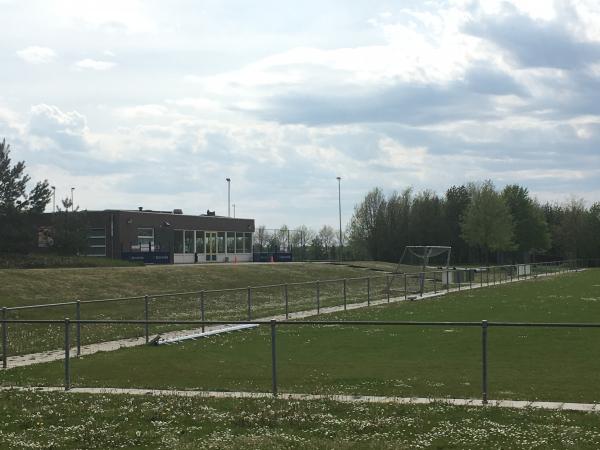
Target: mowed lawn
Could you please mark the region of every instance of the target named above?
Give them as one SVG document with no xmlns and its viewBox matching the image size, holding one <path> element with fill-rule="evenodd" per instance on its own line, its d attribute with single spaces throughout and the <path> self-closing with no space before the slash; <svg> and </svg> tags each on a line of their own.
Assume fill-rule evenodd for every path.
<svg viewBox="0 0 600 450">
<path fill-rule="evenodd" d="M 88 395 L 13 391 L 0 393 L 0 447 L 8 449 L 33 448 L 56 448 L 217 449 L 383 449 L 444 448 L 503 449 L 562 448 L 597 449 L 600 445 L 600 420 L 597 414 L 562 411 L 516 410 L 495 408 L 453 407 L 441 404 L 425 405 L 403 405 L 358 403 L 346 404 L 327 401 L 288 401 L 269 399 L 257 400 L 188 398 L 171 396 Z"/>
<path fill-rule="evenodd" d="M 403 326 L 306 326 L 281 324 L 277 328 L 278 377 L 280 391 L 312 393 L 342 393 L 437 397 L 481 397 L 481 328 Z M 84 386 L 269 391 L 271 387 L 271 362 L 270 329 L 263 327 L 258 330 L 240 332 L 171 346 L 142 347 L 92 355 L 72 362 L 73 386 Z M 600 360 L 600 329 L 489 328 L 489 330 L 489 397 L 496 399 L 542 400 L 599 402 Z M 434 299 L 401 303 L 350 311 L 320 318 L 327 319 L 462 321 L 600 322 L 600 270 L 581 272 L 452 294 Z M 3 384 L 34 385 L 62 385 L 63 367 L 61 361 L 5 371 L 0 376 Z"/>
</svg>

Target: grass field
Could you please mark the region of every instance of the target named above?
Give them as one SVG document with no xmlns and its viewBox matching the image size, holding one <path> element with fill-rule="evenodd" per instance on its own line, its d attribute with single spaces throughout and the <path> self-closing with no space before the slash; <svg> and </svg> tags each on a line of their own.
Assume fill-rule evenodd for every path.
<svg viewBox="0 0 600 450">
<path fill-rule="evenodd" d="M 149 295 L 149 320 L 200 320 L 200 290 L 209 290 L 204 296 L 205 320 L 245 320 L 248 316 L 248 300 L 247 287 L 252 285 L 252 317 L 267 317 L 285 312 L 284 288 L 277 284 L 288 283 L 288 312 L 299 311 L 316 308 L 316 287 L 315 283 L 293 284 L 321 280 L 339 280 L 319 283 L 320 306 L 324 307 L 343 304 L 343 278 L 348 278 L 346 285 L 346 300 L 348 304 L 365 301 L 367 297 L 367 281 L 356 277 L 370 277 L 371 299 L 377 299 L 386 297 L 386 275 L 381 270 L 396 270 L 396 264 L 375 262 L 360 262 L 347 265 L 314 263 L 276 264 L 204 265 L 72 269 L 0 270 L 0 306 L 15 307 L 26 305 L 81 301 L 81 319 L 143 320 L 144 316 L 144 295 Z M 9 325 L 9 355 L 16 355 L 56 349 L 63 345 L 62 326 L 34 325 Z M 109 340 L 141 336 L 143 327 L 103 325 L 85 329 L 82 335 L 82 345 Z M 75 304 L 42 308 L 8 311 L 8 319 L 60 319 L 77 317 Z M 408 293 L 415 291 L 419 283 L 416 277 L 406 277 L 399 275 L 392 282 L 392 296 L 404 296 L 406 280 Z M 503 268 L 490 273 L 481 272 L 476 274 L 475 285 L 485 281 L 508 279 L 508 274 Z M 429 274 L 425 283 L 425 291 L 441 290 L 442 283 Z M 138 297 L 103 303 L 86 303 L 89 299 L 131 297 Z M 154 332 L 183 328 L 171 325 L 155 327 Z M 173 292 L 193 292 L 184 294 L 161 296 Z M 227 291 L 214 291 L 220 289 L 231 289 Z M 278 285 L 266 287 L 255 286 Z"/>
<path fill-rule="evenodd" d="M 437 397 L 481 397 L 481 331 L 477 328 L 426 327 L 288 326 L 278 326 L 278 358 L 279 390 L 292 392 L 372 394 Z M 270 331 L 266 328 L 171 346 L 134 348 L 99 354 L 72 361 L 72 377 L 74 386 L 91 386 L 270 391 Z M 560 329 L 490 328 L 489 333 L 489 398 L 594 402 L 600 401 L 600 392 L 596 389 L 600 368 L 600 329 Z M 592 322 L 600 315 L 600 270 L 587 271 L 452 294 L 435 299 L 402 303 L 345 312 L 322 318 L 376 320 L 474 321 Z M 0 376 L 3 384 L 36 385 L 61 385 L 63 377 L 62 362 L 6 370 Z"/>
<path fill-rule="evenodd" d="M 563 411 L 513 410 L 494 408 L 463 408 L 437 404 L 425 406 L 405 405 L 345 404 L 324 401 L 305 402 L 273 400 L 225 400 L 171 397 L 144 397 L 105 395 L 90 396 L 77 394 L 1 392 L 0 397 L 0 447 L 8 449 L 33 448 L 73 448 L 223 449 L 331 449 L 485 448 L 492 449 L 570 448 L 593 449 L 600 447 L 600 423 L 598 415 Z"/>
</svg>

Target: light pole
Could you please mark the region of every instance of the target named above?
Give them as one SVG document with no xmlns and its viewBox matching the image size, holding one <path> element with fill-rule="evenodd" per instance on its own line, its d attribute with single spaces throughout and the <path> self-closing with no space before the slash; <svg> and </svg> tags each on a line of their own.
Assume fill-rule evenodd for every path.
<svg viewBox="0 0 600 450">
<path fill-rule="evenodd" d="M 342 261 L 343 257 L 343 243 L 342 230 L 341 209 L 341 177 L 339 176 L 335 178 L 338 180 L 338 193 L 339 215 L 339 239 L 340 243 L 339 260 Z"/>
<path fill-rule="evenodd" d="M 74 212 L 74 193 L 75 187 L 71 187 L 71 196 L 72 208 L 72 212 Z"/>
<path fill-rule="evenodd" d="M 55 196 L 56 188 L 55 186 L 51 186 L 52 192 L 53 208 L 53 212 L 54 214 L 56 210 L 55 205 Z"/>
<path fill-rule="evenodd" d="M 237 217 L 236 216 L 236 205 L 234 204 L 232 204 L 233 210 L 233 218 Z"/>
<path fill-rule="evenodd" d="M 231 210 L 230 195 L 230 188 L 231 180 L 230 178 L 226 178 L 226 180 L 228 184 L 228 217 L 231 217 L 231 213 L 230 208 Z"/>
</svg>

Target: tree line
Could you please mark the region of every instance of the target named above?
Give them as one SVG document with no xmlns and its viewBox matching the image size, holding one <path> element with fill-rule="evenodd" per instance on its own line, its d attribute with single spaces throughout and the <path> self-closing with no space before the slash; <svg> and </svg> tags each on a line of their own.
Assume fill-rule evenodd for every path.
<svg viewBox="0 0 600 450">
<path fill-rule="evenodd" d="M 498 190 L 490 180 L 450 187 L 442 197 L 429 190 L 414 193 L 411 188 L 385 196 L 381 188 L 372 189 L 356 207 L 347 230 L 348 256 L 354 259 L 373 259 L 391 261 L 398 261 L 406 245 L 448 245 L 452 247 L 452 263 L 487 262 L 502 263 L 529 262 L 537 259 L 596 258 L 600 255 L 600 202 L 588 208 L 582 200 L 572 200 L 562 204 L 547 202 L 543 204 L 532 197 L 526 187 L 514 184 Z"/>
</svg>

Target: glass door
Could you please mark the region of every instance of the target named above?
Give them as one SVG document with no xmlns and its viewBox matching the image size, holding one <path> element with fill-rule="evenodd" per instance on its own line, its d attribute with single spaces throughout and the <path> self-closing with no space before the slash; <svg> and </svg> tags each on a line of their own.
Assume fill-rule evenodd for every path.
<svg viewBox="0 0 600 450">
<path fill-rule="evenodd" d="M 206 246 L 206 261 L 217 261 L 217 232 L 205 232 Z"/>
</svg>

